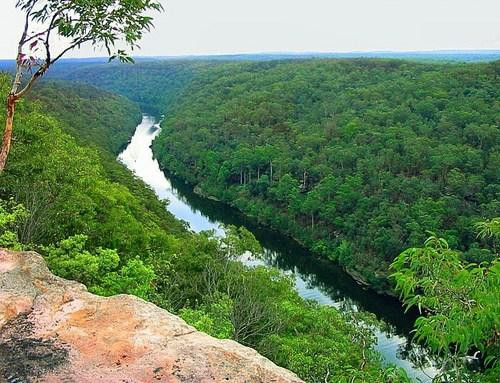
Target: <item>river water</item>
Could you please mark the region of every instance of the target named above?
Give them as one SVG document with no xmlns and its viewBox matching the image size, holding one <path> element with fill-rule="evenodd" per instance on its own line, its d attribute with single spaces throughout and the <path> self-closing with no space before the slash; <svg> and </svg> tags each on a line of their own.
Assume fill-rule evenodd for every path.
<svg viewBox="0 0 500 383">
<path fill-rule="evenodd" d="M 219 224 L 243 225 L 252 232 L 262 245 L 265 253 L 263 260 L 247 259 L 243 261 L 250 265 L 262 263 L 279 269 L 295 278 L 297 291 L 304 298 L 311 299 L 323 304 L 343 309 L 361 309 L 375 314 L 385 325 L 375 331 L 379 342 L 376 347 L 386 361 L 404 368 L 415 381 L 430 382 L 435 370 L 432 366 L 422 369 L 415 367 L 414 361 L 426 358 L 425 353 L 417 346 L 408 341 L 409 335 L 416 317 L 416 313 L 405 314 L 400 302 L 393 298 L 379 295 L 360 286 L 339 267 L 330 262 L 315 257 L 308 251 L 294 241 L 270 229 L 257 224 L 226 204 L 206 199 L 193 193 L 192 188 L 180 180 L 163 172 L 154 157 L 150 145 L 160 130 L 153 117 L 145 115 L 126 149 L 118 157 L 119 161 L 151 187 L 160 199 L 169 201 L 167 209 L 176 217 L 188 223 L 192 231 L 215 230 L 219 235 L 224 234 Z"/>
</svg>

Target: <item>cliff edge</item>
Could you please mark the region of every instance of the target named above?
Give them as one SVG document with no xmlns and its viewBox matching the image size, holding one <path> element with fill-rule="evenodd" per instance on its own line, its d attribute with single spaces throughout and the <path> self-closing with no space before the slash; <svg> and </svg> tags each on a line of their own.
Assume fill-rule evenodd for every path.
<svg viewBox="0 0 500 383">
<path fill-rule="evenodd" d="M 57 277 L 50 273 L 42 257 L 35 252 L 15 252 L 0 249 L 0 382 L 76 382 L 80 383 L 149 382 L 166 382 L 170 383 L 191 382 L 250 382 L 275 383 L 302 382 L 294 374 L 277 366 L 254 350 L 229 340 L 219 340 L 197 331 L 178 317 L 152 304 L 133 296 L 121 295 L 106 298 L 90 294 L 82 284 Z"/>
</svg>

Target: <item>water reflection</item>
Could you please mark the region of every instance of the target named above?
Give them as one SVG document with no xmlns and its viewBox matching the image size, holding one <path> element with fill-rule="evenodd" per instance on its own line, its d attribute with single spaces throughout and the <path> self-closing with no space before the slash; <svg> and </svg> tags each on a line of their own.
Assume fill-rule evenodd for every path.
<svg viewBox="0 0 500 383">
<path fill-rule="evenodd" d="M 416 318 L 415 311 L 405 314 L 399 302 L 393 298 L 379 295 L 360 286 L 339 267 L 330 262 L 316 257 L 293 240 L 255 222 L 229 206 L 219 202 L 205 199 L 193 193 L 191 186 L 172 175 L 166 175 L 161 169 L 150 148 L 152 142 L 160 130 L 152 117 L 144 116 L 142 123 L 138 126 L 130 143 L 120 155 L 119 160 L 123 163 L 155 191 L 159 198 L 169 201 L 168 210 L 176 217 L 188 223 L 192 230 L 199 232 L 205 230 L 215 230 L 218 235 L 224 234 L 219 224 L 230 224 L 247 227 L 261 243 L 264 249 L 263 260 L 246 260 L 245 263 L 252 265 L 263 263 L 277 268 L 295 277 L 296 287 L 301 297 L 314 300 L 322 304 L 338 307 L 349 307 L 353 309 L 360 309 L 374 313 L 379 320 L 385 324 L 375 332 L 378 340 L 377 348 L 383 356 L 386 362 L 395 364 L 406 369 L 409 375 L 424 382 L 431 382 L 430 378 L 435 372 L 433 368 L 427 367 L 424 372 L 417 368 L 422 360 L 426 360 L 425 352 L 409 341 L 409 335 Z"/>
</svg>

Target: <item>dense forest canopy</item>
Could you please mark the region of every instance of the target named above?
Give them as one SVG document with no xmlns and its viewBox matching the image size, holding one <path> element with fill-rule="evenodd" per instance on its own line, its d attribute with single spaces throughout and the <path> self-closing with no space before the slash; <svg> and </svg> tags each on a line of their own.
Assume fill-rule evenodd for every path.
<svg viewBox="0 0 500 383">
<path fill-rule="evenodd" d="M 30 100 L 38 100 L 57 117 L 64 121 L 66 130 L 72 135 L 88 145 L 93 146 L 97 144 L 116 156 L 128 141 L 141 119 L 140 107 L 135 103 L 123 97 L 82 84 L 77 87 L 72 83 L 58 81 L 56 82 L 46 82 L 37 86 L 35 94 L 30 96 Z M 96 104 L 100 104 L 100 109 L 96 109 Z"/>
<path fill-rule="evenodd" d="M 139 105 L 142 111 L 158 117 L 164 113 L 168 112 L 169 107 L 182 93 L 186 86 L 200 69 L 215 64 L 210 62 L 176 60 L 167 62 L 161 61 L 139 62 L 133 65 L 114 63 L 109 64 L 97 63 L 75 63 L 68 65 L 56 66 L 49 77 L 86 83 L 127 97 Z"/>
<path fill-rule="evenodd" d="M 145 62 L 134 65 L 85 65 L 53 73 L 56 77 L 87 82 L 124 95 L 139 103 L 144 110 L 159 115 L 166 113 L 163 132 L 154 145 L 155 152 L 165 168 L 200 186 L 203 192 L 225 201 L 290 235 L 317 252 L 344 265 L 353 274 L 379 289 L 387 290 L 387 268 L 396 255 L 407 247 L 423 243 L 429 230 L 445 237 L 451 245 L 465 252 L 465 258 L 471 261 L 489 260 L 492 256 L 483 250 L 472 229 L 475 221 L 498 216 L 499 119 L 499 61 L 477 64 L 413 62 L 409 61 L 356 59 L 324 60 L 315 59 L 254 62 L 195 61 L 183 60 Z"/>
<path fill-rule="evenodd" d="M 500 62 L 473 65 L 427 64 L 393 60 L 360 60 L 316 60 L 254 63 L 231 63 L 201 67 L 169 111 L 154 149 L 164 167 L 202 188 L 203 192 L 233 204 L 248 214 L 289 234 L 316 251 L 338 262 L 377 288 L 387 289 L 387 267 L 397 254 L 409 246 L 416 246 L 425 240 L 428 231 L 439 233 L 454 247 L 466 252 L 464 257 L 471 261 L 489 260 L 492 255 L 478 249 L 482 246 L 472 229 L 476 221 L 498 215 L 499 175 Z"/>
</svg>

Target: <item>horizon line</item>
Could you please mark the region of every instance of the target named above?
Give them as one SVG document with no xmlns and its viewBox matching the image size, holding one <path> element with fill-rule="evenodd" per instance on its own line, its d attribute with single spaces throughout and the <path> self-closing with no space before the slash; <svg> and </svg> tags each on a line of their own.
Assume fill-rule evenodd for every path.
<svg viewBox="0 0 500 383">
<path fill-rule="evenodd" d="M 406 51 L 392 50 L 364 50 L 342 51 L 256 51 L 216 53 L 185 53 L 181 54 L 147 55 L 130 55 L 130 57 L 137 58 L 178 58 L 201 57 L 245 56 L 252 55 L 292 55 L 296 56 L 307 55 L 329 55 L 370 54 L 431 54 L 491 54 L 500 55 L 500 48 L 486 49 L 445 49 L 423 50 L 410 50 Z M 65 57 L 60 60 L 77 60 L 100 59 L 108 59 L 110 56 L 83 56 L 81 57 Z M 15 60 L 14 58 L 0 58 L 1 61 L 6 61 Z"/>
</svg>

